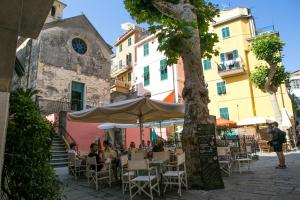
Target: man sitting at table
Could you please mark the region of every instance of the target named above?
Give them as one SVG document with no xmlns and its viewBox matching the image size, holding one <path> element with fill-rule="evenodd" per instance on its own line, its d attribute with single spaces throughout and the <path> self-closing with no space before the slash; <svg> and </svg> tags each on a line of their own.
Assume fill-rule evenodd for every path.
<svg viewBox="0 0 300 200">
<path fill-rule="evenodd" d="M 103 162 L 98 154 L 97 155 L 98 148 L 96 143 L 92 143 L 90 146 L 90 154 L 89 152 L 88 157 L 96 157 L 97 167 L 97 171 L 100 171 L 103 167 Z M 94 170 L 95 168 L 95 166 L 91 166 L 91 169 Z"/>
</svg>

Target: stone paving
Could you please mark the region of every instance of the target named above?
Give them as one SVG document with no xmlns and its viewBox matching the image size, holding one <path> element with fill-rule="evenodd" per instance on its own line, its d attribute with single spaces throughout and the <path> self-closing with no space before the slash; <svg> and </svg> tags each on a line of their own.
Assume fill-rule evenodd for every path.
<svg viewBox="0 0 300 200">
<path fill-rule="evenodd" d="M 300 200 L 300 152 L 291 152 L 286 154 L 287 169 L 274 169 L 278 162 L 275 153 L 259 154 L 260 160 L 252 162 L 250 172 L 245 171 L 241 175 L 238 172 L 234 173 L 229 177 L 224 177 L 225 189 L 209 191 L 195 190 L 183 191 L 182 197 L 177 196 L 176 191 L 172 192 L 168 192 L 162 197 L 155 196 L 155 199 L 175 200 L 192 200 L 196 199 L 203 200 L 280 200 Z M 129 199 L 128 195 L 123 196 L 122 193 L 121 186 L 116 184 L 111 188 L 103 187 L 96 191 L 94 186 L 88 185 L 87 180 L 83 178 L 76 181 L 72 176 L 68 175 L 66 168 L 58 168 L 57 173 L 65 185 L 64 193 L 67 200 L 97 200 L 95 199 L 108 200 Z M 149 199 L 145 196 L 138 196 L 133 199 L 141 200 Z"/>
</svg>

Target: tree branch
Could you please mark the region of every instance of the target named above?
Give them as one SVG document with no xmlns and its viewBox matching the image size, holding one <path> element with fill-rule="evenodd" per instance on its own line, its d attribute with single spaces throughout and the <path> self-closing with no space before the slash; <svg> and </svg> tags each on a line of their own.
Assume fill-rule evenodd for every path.
<svg viewBox="0 0 300 200">
<path fill-rule="evenodd" d="M 152 5 L 158 10 L 165 15 L 171 18 L 176 19 L 180 19 L 180 12 L 178 10 L 178 5 L 168 2 L 167 2 L 163 0 L 152 0 Z"/>
<path fill-rule="evenodd" d="M 273 64 L 268 63 L 270 67 L 270 70 L 266 81 L 264 87 L 266 91 L 270 93 L 274 93 L 276 92 L 276 88 L 272 87 L 271 84 L 273 78 L 274 78 L 276 71 L 276 66 Z"/>
</svg>

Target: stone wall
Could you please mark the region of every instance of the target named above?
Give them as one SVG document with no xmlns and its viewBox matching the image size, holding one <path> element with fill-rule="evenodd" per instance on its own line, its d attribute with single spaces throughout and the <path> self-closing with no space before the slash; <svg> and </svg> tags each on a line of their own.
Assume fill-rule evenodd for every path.
<svg viewBox="0 0 300 200">
<path fill-rule="evenodd" d="M 40 90 L 39 96 L 45 99 L 53 100 L 70 99 L 71 93 L 71 82 L 76 81 L 85 84 L 85 104 L 93 106 L 110 102 L 110 57 L 112 52 L 110 48 L 103 39 L 96 31 L 84 15 L 75 17 L 59 21 L 45 24 L 43 30 L 39 35 L 38 39 L 30 41 L 21 45 L 17 51 L 17 55 L 20 61 L 23 65 L 25 69 L 25 75 L 21 78 L 14 74 L 13 89 L 21 86 Z M 87 50 L 85 54 L 80 54 L 75 51 L 72 46 L 72 39 L 79 38 L 83 40 L 87 46 Z"/>
</svg>

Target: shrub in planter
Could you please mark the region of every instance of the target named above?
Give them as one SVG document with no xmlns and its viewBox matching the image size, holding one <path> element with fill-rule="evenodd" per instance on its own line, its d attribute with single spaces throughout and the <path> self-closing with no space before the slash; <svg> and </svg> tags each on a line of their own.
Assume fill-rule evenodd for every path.
<svg viewBox="0 0 300 200">
<path fill-rule="evenodd" d="M 52 200 L 61 198 L 62 184 L 49 163 L 51 156 L 50 152 L 51 144 L 51 139 L 53 132 L 53 128 L 50 123 L 39 114 L 36 109 L 36 106 L 32 98 L 36 91 L 29 89 L 30 90 L 19 89 L 11 93 L 10 102 L 9 118 L 7 132 L 7 137 L 5 151 L 5 157 L 2 176 L 2 192 L 10 199 L 18 200 L 22 199 L 35 200 L 43 199 Z"/>
</svg>

